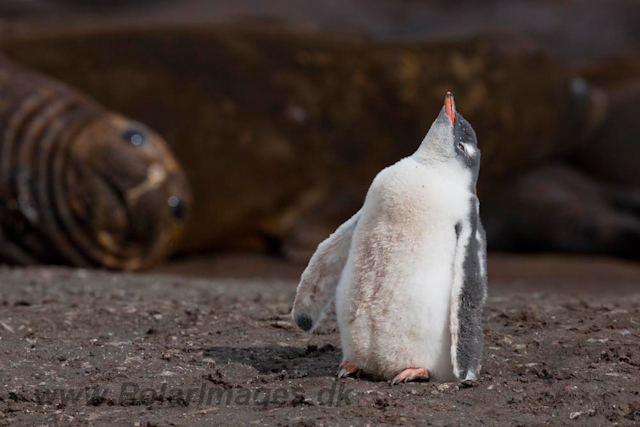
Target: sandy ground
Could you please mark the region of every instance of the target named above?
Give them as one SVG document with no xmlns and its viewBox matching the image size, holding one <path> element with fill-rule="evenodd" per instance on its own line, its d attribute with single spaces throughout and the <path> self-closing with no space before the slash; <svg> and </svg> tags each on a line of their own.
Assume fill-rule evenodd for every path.
<svg viewBox="0 0 640 427">
<path fill-rule="evenodd" d="M 339 338 L 334 313 L 329 315 L 316 335 L 309 336 L 293 328 L 288 317 L 295 289 L 294 272 L 255 257 L 244 264 L 227 256 L 207 264 L 229 276 L 212 279 L 178 276 L 187 261 L 178 262 L 164 269 L 172 274 L 127 274 L 51 268 L 0 269 L 0 426 L 82 425 L 185 426 L 220 424 L 243 425 L 365 425 L 369 424 L 432 425 L 637 425 L 640 421 L 640 266 L 605 260 L 545 257 L 493 256 L 490 261 L 492 290 L 485 316 L 486 341 L 484 371 L 478 383 L 454 384 L 419 383 L 396 386 L 363 378 L 337 381 L 334 377 L 340 359 Z M 254 279 L 254 274 L 272 278 Z M 274 279 L 278 270 L 283 278 Z"/>
</svg>

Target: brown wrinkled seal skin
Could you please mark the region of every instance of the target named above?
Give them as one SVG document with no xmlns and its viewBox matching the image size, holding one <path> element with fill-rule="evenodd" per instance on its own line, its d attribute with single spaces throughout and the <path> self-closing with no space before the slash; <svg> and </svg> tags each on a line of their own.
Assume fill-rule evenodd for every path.
<svg viewBox="0 0 640 427">
<path fill-rule="evenodd" d="M 188 204 L 190 198 L 184 174 L 161 138 L 144 126 L 113 113 L 62 83 L 39 75 L 0 57 L 0 258 L 4 261 L 20 264 L 55 263 L 86 267 L 98 266 L 115 269 L 138 270 L 154 265 L 173 250 L 183 227 L 183 220 L 176 217 L 174 208 L 168 205 L 169 196 L 179 197 L 183 205 Z M 137 145 L 126 139 L 138 134 L 143 140 L 134 139 Z"/>
<path fill-rule="evenodd" d="M 481 196 L 529 166 L 573 149 L 577 138 L 560 138 L 582 123 L 569 91 L 571 76 L 563 65 L 525 40 L 511 36 L 483 36 L 460 40 L 393 44 L 275 28 L 246 29 L 242 24 L 216 27 L 188 28 L 168 26 L 68 29 L 5 40 L 1 47 L 15 60 L 77 86 L 111 108 L 148 123 L 165 138 L 188 175 L 194 191 L 194 205 L 181 250 L 188 251 L 262 242 L 285 242 L 309 249 L 358 209 L 376 172 L 415 151 L 437 114 L 446 91 L 454 92 L 459 110 L 476 129 L 482 152 L 482 170 L 479 186 Z"/>
<path fill-rule="evenodd" d="M 592 176 L 608 184 L 634 188 L 640 187 L 639 161 L 640 157 L 640 142 L 637 137 L 640 133 L 640 55 L 632 55 L 625 57 L 615 58 L 589 65 L 577 71 L 593 86 L 600 88 L 601 123 L 598 129 L 573 157 L 573 161 Z"/>
</svg>

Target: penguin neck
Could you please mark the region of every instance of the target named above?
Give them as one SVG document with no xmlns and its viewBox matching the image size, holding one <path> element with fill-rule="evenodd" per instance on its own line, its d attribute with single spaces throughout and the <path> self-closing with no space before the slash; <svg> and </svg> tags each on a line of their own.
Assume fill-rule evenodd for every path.
<svg viewBox="0 0 640 427">
<path fill-rule="evenodd" d="M 436 176 L 452 185 L 460 185 L 466 187 L 471 193 L 476 194 L 476 182 L 473 173 L 470 169 L 465 167 L 455 159 L 447 156 L 443 152 L 434 151 L 432 147 L 426 147 L 424 142 L 411 157 L 418 163 L 430 171 L 435 173 Z"/>
<path fill-rule="evenodd" d="M 444 167 L 452 162 L 450 157 L 440 145 L 434 144 L 426 141 L 426 138 L 412 155 L 413 158 L 418 162 L 428 167 Z"/>
</svg>

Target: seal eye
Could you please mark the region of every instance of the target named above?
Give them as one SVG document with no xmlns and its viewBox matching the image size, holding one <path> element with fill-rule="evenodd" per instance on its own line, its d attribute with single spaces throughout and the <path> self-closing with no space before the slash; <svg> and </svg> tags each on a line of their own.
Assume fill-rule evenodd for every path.
<svg viewBox="0 0 640 427">
<path fill-rule="evenodd" d="M 179 196 L 173 195 L 168 198 L 167 203 L 172 209 L 174 217 L 179 220 L 183 220 L 185 213 L 185 206 Z"/>
<path fill-rule="evenodd" d="M 126 141 L 135 146 L 140 146 L 145 143 L 145 138 L 144 134 L 140 131 L 133 129 L 128 129 L 123 133 L 122 138 Z"/>
</svg>

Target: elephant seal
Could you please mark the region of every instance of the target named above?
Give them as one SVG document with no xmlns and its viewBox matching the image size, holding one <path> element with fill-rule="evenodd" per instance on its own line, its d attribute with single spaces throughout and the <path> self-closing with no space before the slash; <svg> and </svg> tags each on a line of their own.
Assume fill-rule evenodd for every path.
<svg viewBox="0 0 640 427">
<path fill-rule="evenodd" d="M 67 85 L 19 66 L 4 58 L 0 58 L 0 259 L 18 264 L 53 263 L 86 267 L 97 266 L 115 269 L 136 270 L 150 267 L 167 255 L 175 246 L 183 228 L 186 213 L 191 197 L 184 173 L 160 136 L 145 126 L 112 112 Z"/>
<path fill-rule="evenodd" d="M 487 194 L 525 169 L 575 150 L 591 111 L 591 92 L 574 90 L 574 76 L 564 64 L 525 38 L 512 35 L 480 35 L 461 39 L 393 43 L 346 35 L 342 36 L 269 25 L 247 25 L 243 23 L 213 26 L 146 25 L 84 26 L 45 29 L 2 40 L 0 48 L 18 62 L 79 87 L 109 107 L 149 124 L 166 139 L 193 186 L 195 200 L 180 251 L 240 248 L 272 249 L 290 256 L 306 258 L 323 236 L 356 211 L 377 171 L 410 154 L 436 114 L 442 92 L 455 92 L 481 140 L 483 177 L 478 184 L 479 195 Z"/>
</svg>

